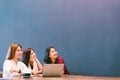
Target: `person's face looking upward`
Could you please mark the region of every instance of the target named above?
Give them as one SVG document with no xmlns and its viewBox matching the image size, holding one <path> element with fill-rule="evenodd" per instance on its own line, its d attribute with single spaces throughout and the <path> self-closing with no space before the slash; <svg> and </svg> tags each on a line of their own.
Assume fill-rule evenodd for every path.
<svg viewBox="0 0 120 80">
<path fill-rule="evenodd" d="M 33 61 L 35 59 L 36 55 L 34 51 L 32 50 L 31 49 L 30 57 L 30 61 Z"/>
<path fill-rule="evenodd" d="M 56 49 L 52 48 L 50 50 L 49 57 L 52 59 L 56 59 L 58 57 L 58 53 Z"/>
</svg>

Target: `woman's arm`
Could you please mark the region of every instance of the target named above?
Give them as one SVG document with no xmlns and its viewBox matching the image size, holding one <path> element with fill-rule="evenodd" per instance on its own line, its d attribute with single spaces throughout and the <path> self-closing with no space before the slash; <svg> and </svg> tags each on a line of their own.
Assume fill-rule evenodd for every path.
<svg viewBox="0 0 120 80">
<path fill-rule="evenodd" d="M 60 55 L 57 60 L 57 63 L 60 64 L 64 64 L 64 74 L 70 74 L 64 62 L 64 60 Z"/>
<path fill-rule="evenodd" d="M 36 58 L 36 60 L 35 60 L 37 64 L 39 71 L 40 69 L 39 73 L 42 73 L 43 68 L 39 60 Z"/>
<path fill-rule="evenodd" d="M 36 56 L 35 54 L 34 56 L 34 60 L 33 69 L 35 73 L 35 74 L 39 74 L 43 72 L 42 71 L 43 68 L 40 62 Z"/>
<path fill-rule="evenodd" d="M 28 68 L 23 62 L 19 62 L 19 69 L 20 67 L 19 72 L 24 73 L 31 73 L 31 70 L 29 69 Z M 21 70 L 21 71 L 20 72 L 20 70 Z"/>
<path fill-rule="evenodd" d="M 15 65 L 13 64 L 12 64 L 10 60 L 5 60 L 4 64 L 3 65 L 3 70 L 8 72 L 11 73 L 15 72 L 19 72 L 19 70 L 13 67 Z"/>
<path fill-rule="evenodd" d="M 5 60 L 3 64 L 3 71 L 11 73 L 10 69 L 11 69 L 12 66 L 9 60 Z"/>
</svg>

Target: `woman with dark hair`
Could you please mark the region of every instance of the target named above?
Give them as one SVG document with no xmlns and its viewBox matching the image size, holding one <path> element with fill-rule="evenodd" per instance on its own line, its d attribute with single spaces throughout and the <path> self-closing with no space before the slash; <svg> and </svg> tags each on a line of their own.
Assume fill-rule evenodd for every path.
<svg viewBox="0 0 120 80">
<path fill-rule="evenodd" d="M 25 72 L 30 73 L 29 69 L 27 68 L 25 64 L 19 61 L 19 60 L 22 56 L 22 49 L 20 48 L 22 48 L 20 44 L 14 43 L 10 45 L 8 51 L 6 58 L 6 59 L 3 64 L 3 78 L 10 78 L 14 76 L 19 76 L 23 73 Z"/>
<path fill-rule="evenodd" d="M 36 54 L 34 50 L 35 49 L 30 48 L 26 48 L 23 52 L 23 57 L 22 62 L 30 69 L 32 74 L 38 74 L 42 73 L 42 66 L 39 60 L 37 59 Z"/>
<path fill-rule="evenodd" d="M 53 46 L 49 47 L 46 49 L 46 53 L 44 57 L 44 62 L 47 64 L 64 64 L 64 74 L 70 74 L 64 62 L 64 59 L 60 56 L 58 56 L 58 54 L 57 50 L 53 47 L 51 47 Z"/>
</svg>

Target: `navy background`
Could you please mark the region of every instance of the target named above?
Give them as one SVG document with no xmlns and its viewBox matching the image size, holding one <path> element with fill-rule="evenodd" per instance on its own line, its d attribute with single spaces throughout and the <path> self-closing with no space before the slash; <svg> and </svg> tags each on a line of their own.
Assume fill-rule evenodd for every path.
<svg viewBox="0 0 120 80">
<path fill-rule="evenodd" d="M 23 48 L 23 50 L 27 47 L 31 47 L 35 49 L 38 58 L 41 62 L 43 66 L 44 62 L 43 64 L 43 59 L 45 52 L 45 48 L 52 45 L 52 46 L 56 47 L 59 53 L 64 59 L 67 66 L 71 74 L 89 75 L 104 76 L 120 76 L 120 0 L 0 0 L 0 70 L 2 70 L 2 65 L 6 55 L 8 47 L 11 43 L 16 42 L 21 44 Z"/>
</svg>

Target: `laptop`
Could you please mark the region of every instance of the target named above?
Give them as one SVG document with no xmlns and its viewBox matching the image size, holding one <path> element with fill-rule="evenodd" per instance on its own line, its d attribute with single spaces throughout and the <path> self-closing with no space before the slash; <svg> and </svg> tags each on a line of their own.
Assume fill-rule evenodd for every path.
<svg viewBox="0 0 120 80">
<path fill-rule="evenodd" d="M 43 71 L 43 72 L 42 76 L 45 77 L 61 77 L 63 73 L 64 68 L 64 64 L 44 64 Z"/>
</svg>

